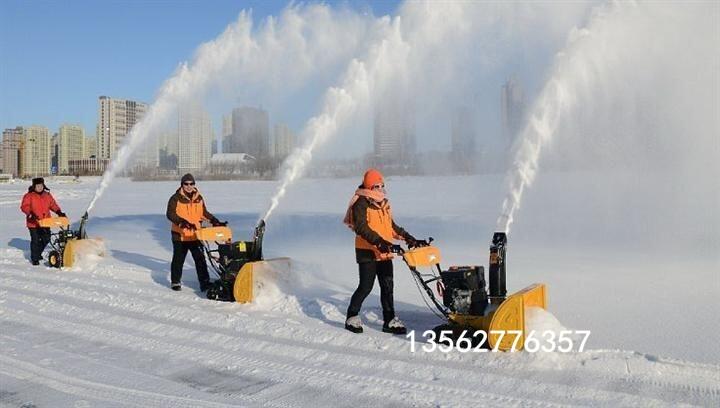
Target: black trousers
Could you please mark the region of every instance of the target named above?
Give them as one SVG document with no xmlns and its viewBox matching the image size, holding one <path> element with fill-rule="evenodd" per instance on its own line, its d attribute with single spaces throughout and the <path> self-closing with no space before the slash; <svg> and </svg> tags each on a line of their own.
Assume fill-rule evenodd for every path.
<svg viewBox="0 0 720 408">
<path fill-rule="evenodd" d="M 32 262 L 39 261 L 41 259 L 43 251 L 50 241 L 51 234 L 51 230 L 48 228 L 29 228 L 30 235 L 31 239 L 30 245 L 31 253 L 30 258 Z"/>
<path fill-rule="evenodd" d="M 173 240 L 173 256 L 171 264 L 171 283 L 181 283 L 183 265 L 188 251 L 190 251 L 195 264 L 199 283 L 201 288 L 205 288 L 209 283 L 209 276 L 205 257 L 202 249 L 202 245 L 200 241 L 177 241 Z"/>
<path fill-rule="evenodd" d="M 393 265 L 391 260 L 377 261 L 359 263 L 359 283 L 358 287 L 352 296 L 347 312 L 347 317 L 358 316 L 363 302 L 373 289 L 374 283 L 376 276 L 380 287 L 380 295 L 384 321 L 388 322 L 395 317 L 393 294 Z"/>
</svg>

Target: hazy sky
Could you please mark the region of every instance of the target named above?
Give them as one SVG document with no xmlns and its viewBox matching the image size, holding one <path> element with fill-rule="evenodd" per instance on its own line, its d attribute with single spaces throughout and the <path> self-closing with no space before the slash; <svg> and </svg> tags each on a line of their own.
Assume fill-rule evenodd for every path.
<svg viewBox="0 0 720 408">
<path fill-rule="evenodd" d="M 253 19 L 257 22 L 271 15 L 278 15 L 289 1 L 262 0 L 240 1 L 216 0 L 210 1 L 190 0 L 57 1 L 35 1 L 1 0 L 0 15 L 3 21 L 0 25 L 0 128 L 35 124 L 44 125 L 55 131 L 62 123 L 81 123 L 89 134 L 94 134 L 97 117 L 97 98 L 101 95 L 132 99 L 150 103 L 164 80 L 170 76 L 180 63 L 191 58 L 197 46 L 214 38 L 245 9 L 252 9 Z M 340 2 L 325 2 L 337 7 L 349 7 L 359 12 L 377 15 L 394 14 L 399 1 L 352 0 Z M 219 130 L 219 123 L 213 124 Z"/>
</svg>

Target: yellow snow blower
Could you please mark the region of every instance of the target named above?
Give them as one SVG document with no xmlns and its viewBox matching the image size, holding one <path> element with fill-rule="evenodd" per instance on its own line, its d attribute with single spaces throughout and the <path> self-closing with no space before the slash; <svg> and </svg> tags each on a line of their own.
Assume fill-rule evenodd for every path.
<svg viewBox="0 0 720 408">
<path fill-rule="evenodd" d="M 101 256 L 104 256 L 104 248 L 101 241 L 88 239 L 86 235 L 85 226 L 87 219 L 87 212 L 81 219 L 78 230 L 72 230 L 70 227 L 70 220 L 66 217 L 49 217 L 41 219 L 38 222 L 41 228 L 51 228 L 51 235 L 49 244 L 50 248 L 48 255 L 48 262 L 49 266 L 57 268 L 68 267 L 72 267 L 78 258 L 80 252 L 89 252 L 84 248 L 92 243 L 94 247 L 92 251 Z"/>
<path fill-rule="evenodd" d="M 404 251 L 400 249 L 396 251 L 401 254 L 419 287 L 424 289 L 426 295 L 447 322 L 433 330 L 452 332 L 454 340 L 463 335 L 472 335 L 476 331 L 483 331 L 487 336 L 486 345 L 495 350 L 522 350 L 525 338 L 525 309 L 531 307 L 538 307 L 546 309 L 546 288 L 544 283 L 533 284 L 509 296 L 506 296 L 506 250 L 507 238 L 505 233 L 495 232 L 490 249 L 489 272 L 489 283 L 487 291 L 483 266 L 452 266 L 445 270 L 440 267 L 441 257 L 440 250 L 431 244 L 432 238 L 427 242 L 422 241 L 420 246 Z M 430 285 L 434 282 L 441 301 L 439 301 Z M 430 268 L 430 273 L 422 273 L 418 268 Z"/>
<path fill-rule="evenodd" d="M 255 228 L 252 240 L 232 242 L 232 230 L 226 226 L 220 226 L 203 228 L 196 230 L 196 238 L 202 242 L 212 269 L 216 272 L 218 279 L 213 282 L 207 292 L 207 299 L 223 301 L 233 301 L 241 303 L 248 303 L 253 301 L 255 296 L 255 289 L 258 284 L 256 277 L 278 270 L 289 270 L 289 258 L 279 258 L 268 260 L 263 260 L 262 245 L 265 228 L 265 223 L 262 219 Z"/>
</svg>

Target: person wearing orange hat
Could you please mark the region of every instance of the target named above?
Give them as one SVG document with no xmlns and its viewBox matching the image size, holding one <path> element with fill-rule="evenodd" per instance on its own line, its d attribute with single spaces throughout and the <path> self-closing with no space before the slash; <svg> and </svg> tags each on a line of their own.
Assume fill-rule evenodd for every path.
<svg viewBox="0 0 720 408">
<path fill-rule="evenodd" d="M 363 333 L 363 328 L 359 313 L 363 302 L 372 290 L 376 276 L 379 283 L 384 322 L 383 331 L 394 334 L 406 334 L 406 329 L 403 323 L 395 314 L 393 296 L 393 264 L 392 264 L 394 240 L 404 240 L 410 248 L 416 246 L 418 241 L 411 235 L 393 221 L 390 204 L 386 196 L 384 178 L 381 172 L 371 168 L 365 172 L 362 183 L 354 193 L 345 216 L 344 223 L 356 233 L 355 244 L 356 258 L 359 268 L 359 285 L 352 296 L 347 312 L 345 328 L 353 333 Z"/>
</svg>

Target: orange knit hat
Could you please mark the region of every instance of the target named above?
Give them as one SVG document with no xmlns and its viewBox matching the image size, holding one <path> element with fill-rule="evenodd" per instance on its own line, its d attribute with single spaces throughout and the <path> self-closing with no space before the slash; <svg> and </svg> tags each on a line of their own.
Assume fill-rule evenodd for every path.
<svg viewBox="0 0 720 408">
<path fill-rule="evenodd" d="M 384 179 L 382 173 L 376 169 L 370 167 L 365 173 L 363 179 L 363 187 L 367 189 L 371 189 L 375 185 L 382 183 L 384 184 Z"/>
</svg>

